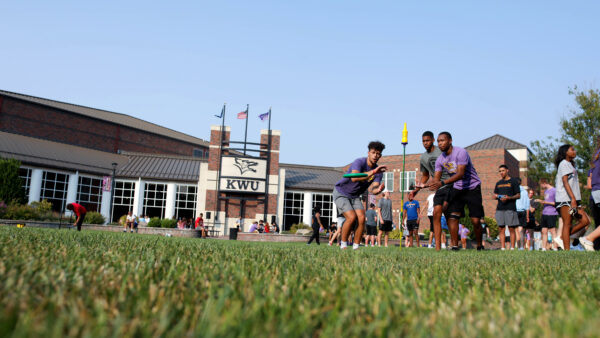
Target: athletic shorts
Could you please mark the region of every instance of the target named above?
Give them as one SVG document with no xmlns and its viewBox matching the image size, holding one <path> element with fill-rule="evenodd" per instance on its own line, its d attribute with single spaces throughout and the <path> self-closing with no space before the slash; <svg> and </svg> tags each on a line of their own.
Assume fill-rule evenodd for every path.
<svg viewBox="0 0 600 338">
<path fill-rule="evenodd" d="M 434 225 L 433 216 L 428 216 L 430 223 L 430 231 L 433 232 L 434 230 Z"/>
<path fill-rule="evenodd" d="M 377 235 L 377 226 L 375 225 L 366 225 L 366 235 L 369 236 L 373 236 Z"/>
<path fill-rule="evenodd" d="M 561 207 L 565 206 L 569 206 L 567 207 L 571 208 L 571 203 L 570 201 L 566 201 L 564 202 L 556 202 L 556 209 L 559 213 L 560 215 L 560 211 Z M 579 200 L 576 201 L 577 205 L 577 206 L 581 206 L 581 201 Z"/>
<path fill-rule="evenodd" d="M 439 188 L 435 193 L 433 200 L 433 204 L 434 206 L 439 205 L 443 205 L 444 202 L 448 201 L 448 197 L 451 190 L 451 186 L 450 185 L 446 185 Z"/>
<path fill-rule="evenodd" d="M 360 197 L 354 198 L 350 198 L 345 196 L 338 192 L 336 188 L 334 188 L 333 193 L 333 199 L 335 204 L 338 209 L 344 213 L 353 210 L 364 210 L 364 206 L 362 201 L 361 201 Z"/>
<path fill-rule="evenodd" d="M 558 216 L 556 215 L 542 215 L 542 218 L 540 226 L 543 228 L 546 228 L 551 229 L 556 227 Z"/>
<path fill-rule="evenodd" d="M 530 213 L 529 222 L 526 223 L 526 229 L 533 229 L 535 230 L 537 226 L 536 223 L 535 216 L 531 214 Z"/>
<path fill-rule="evenodd" d="M 517 215 L 519 220 L 519 226 L 524 227 L 524 229 L 527 225 L 527 221 L 526 220 L 527 216 L 525 211 L 517 211 Z"/>
<path fill-rule="evenodd" d="M 495 216 L 498 226 L 502 227 L 507 226 L 512 227 L 516 227 L 520 225 L 519 219 L 516 211 L 512 210 L 497 210 Z"/>
<path fill-rule="evenodd" d="M 417 230 L 419 229 L 419 225 L 417 220 L 407 220 L 407 227 L 408 231 L 412 231 Z"/>
<path fill-rule="evenodd" d="M 453 188 L 450 191 L 448 197 L 448 213 L 458 213 L 462 214 L 465 206 L 467 206 L 469 210 L 470 217 L 475 218 L 480 218 L 484 216 L 484 211 L 482 202 L 481 187 L 479 184 L 477 187 L 471 190 L 460 190 Z"/>
<path fill-rule="evenodd" d="M 386 232 L 392 231 L 393 224 L 392 221 L 390 221 L 384 220 L 384 224 L 380 224 L 379 226 L 379 230 Z"/>
</svg>

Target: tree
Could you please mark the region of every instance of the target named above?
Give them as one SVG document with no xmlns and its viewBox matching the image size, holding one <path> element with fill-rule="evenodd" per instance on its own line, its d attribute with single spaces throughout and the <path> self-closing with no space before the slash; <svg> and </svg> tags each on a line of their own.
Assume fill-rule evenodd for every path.
<svg viewBox="0 0 600 338">
<path fill-rule="evenodd" d="M 5 201 L 8 205 L 8 202 L 15 201 L 19 203 L 24 203 L 25 199 L 25 191 L 23 187 L 22 179 L 19 175 L 20 162 L 13 159 L 4 159 L 0 158 L 0 201 Z"/>
</svg>

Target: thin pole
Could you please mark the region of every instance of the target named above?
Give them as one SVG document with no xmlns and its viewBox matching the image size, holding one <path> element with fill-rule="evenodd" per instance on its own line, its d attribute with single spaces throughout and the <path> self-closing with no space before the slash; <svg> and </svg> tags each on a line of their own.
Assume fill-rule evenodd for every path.
<svg viewBox="0 0 600 338">
<path fill-rule="evenodd" d="M 247 132 L 249 116 L 248 117 L 249 109 L 249 104 L 247 104 L 246 115 L 246 122 L 245 131 L 244 148 L 244 155 L 246 155 L 247 137 Z"/>
<path fill-rule="evenodd" d="M 269 203 L 268 204 L 269 198 L 268 200 L 269 190 L 270 165 L 271 157 L 271 106 L 268 113 L 268 129 L 267 152 L 267 164 L 266 169 L 265 194 L 264 211 L 263 218 L 265 222 L 267 222 L 267 218 Z"/>
<path fill-rule="evenodd" d="M 217 188 L 216 193 L 215 191 L 217 201 L 216 202 L 217 207 L 215 212 L 214 219 L 216 221 L 218 220 L 218 216 L 220 208 L 220 184 L 221 166 L 222 148 L 223 144 L 224 130 L 225 124 L 224 122 L 225 120 L 226 104 L 225 102 L 222 111 L 222 123 L 220 136 L 219 153 L 219 166 L 218 171 Z M 224 226 L 223 232 L 225 235 L 225 228 Z M 216 222 L 213 221 L 213 222 L 216 227 Z"/>
</svg>

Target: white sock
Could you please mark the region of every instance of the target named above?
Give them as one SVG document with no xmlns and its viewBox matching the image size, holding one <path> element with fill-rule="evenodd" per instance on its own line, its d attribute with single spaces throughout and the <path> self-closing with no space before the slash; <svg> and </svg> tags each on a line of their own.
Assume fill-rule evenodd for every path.
<svg viewBox="0 0 600 338">
<path fill-rule="evenodd" d="M 359 249 L 359 244 L 354 243 L 353 246 L 353 248 L 354 250 Z"/>
</svg>

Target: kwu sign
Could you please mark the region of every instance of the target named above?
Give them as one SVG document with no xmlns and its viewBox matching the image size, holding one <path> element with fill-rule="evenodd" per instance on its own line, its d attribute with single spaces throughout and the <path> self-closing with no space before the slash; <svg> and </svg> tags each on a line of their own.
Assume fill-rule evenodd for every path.
<svg viewBox="0 0 600 338">
<path fill-rule="evenodd" d="M 267 171 L 266 173 L 267 161 L 264 159 L 258 159 L 250 157 L 237 157 L 223 156 L 221 166 L 220 191 L 256 193 L 265 193 L 266 179 Z"/>
</svg>

